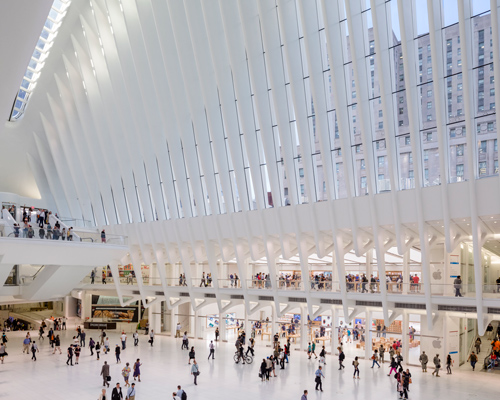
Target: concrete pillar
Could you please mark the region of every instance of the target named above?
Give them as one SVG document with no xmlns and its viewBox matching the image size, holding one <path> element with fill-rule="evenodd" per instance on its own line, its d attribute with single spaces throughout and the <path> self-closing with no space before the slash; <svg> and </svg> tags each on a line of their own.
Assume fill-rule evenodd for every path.
<svg viewBox="0 0 500 400">
<path fill-rule="evenodd" d="M 301 351 L 306 350 L 308 345 L 308 341 L 307 320 L 308 313 L 306 307 L 302 306 L 301 309 L 300 331 L 300 335 Z"/>
<path fill-rule="evenodd" d="M 196 311 L 195 312 L 195 338 L 199 339 L 203 339 L 202 334 L 201 320 L 200 315 L 200 311 L 198 310 Z"/>
<path fill-rule="evenodd" d="M 366 311 L 365 316 L 365 358 L 366 360 L 370 360 L 373 351 L 372 348 L 372 330 L 371 332 L 372 324 L 372 312 L 370 311 Z"/>
<path fill-rule="evenodd" d="M 195 316 L 195 312 L 190 303 L 188 308 L 189 310 L 189 321 L 190 326 L 189 327 L 189 337 L 193 337 L 196 338 L 195 326 L 196 320 Z"/>
<path fill-rule="evenodd" d="M 155 302 L 157 303 L 155 303 L 148 307 L 148 318 L 150 329 L 154 330 L 155 333 L 160 333 L 161 331 L 161 303 Z"/>
<path fill-rule="evenodd" d="M 373 258 L 373 249 L 371 249 L 367 251 L 366 256 L 366 275 L 368 279 L 368 281 L 370 281 L 371 275 L 373 272 L 372 264 Z"/>
<path fill-rule="evenodd" d="M 409 267 L 410 259 L 410 250 L 409 250 L 403 254 L 403 266 L 402 270 L 403 282 L 402 294 L 407 294 L 409 291 L 409 285 L 410 265 Z"/>
<path fill-rule="evenodd" d="M 226 327 L 225 318 L 224 319 L 225 314 L 224 313 L 220 313 L 219 316 L 219 322 L 220 340 L 223 342 L 227 342 L 227 331 Z"/>
<path fill-rule="evenodd" d="M 403 362 L 408 364 L 409 352 L 409 315 L 407 312 L 403 312 L 402 319 L 402 350 Z"/>
<path fill-rule="evenodd" d="M 176 332 L 176 328 L 178 319 L 177 315 L 176 315 L 178 311 L 178 307 L 174 307 L 170 312 L 170 327 L 171 325 L 170 335 L 171 337 L 175 337 Z"/>
<path fill-rule="evenodd" d="M 332 315 L 331 336 L 331 351 L 332 355 L 334 354 L 338 354 L 337 348 L 338 346 L 338 336 L 337 332 L 338 326 L 338 312 L 336 308 L 332 307 Z"/>
<path fill-rule="evenodd" d="M 249 316 L 247 312 L 246 307 L 244 307 L 244 332 L 245 330 L 247 340 L 250 338 L 251 330 L 249 323 Z"/>
</svg>

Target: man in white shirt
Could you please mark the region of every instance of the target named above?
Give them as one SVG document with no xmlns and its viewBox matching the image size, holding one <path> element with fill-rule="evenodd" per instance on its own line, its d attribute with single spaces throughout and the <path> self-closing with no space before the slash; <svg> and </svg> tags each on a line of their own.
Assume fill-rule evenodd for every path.
<svg viewBox="0 0 500 400">
<path fill-rule="evenodd" d="M 126 346 L 127 334 L 126 336 L 125 332 L 122 332 L 121 339 L 122 346 L 122 350 L 125 350 Z"/>
<path fill-rule="evenodd" d="M 181 325 L 178 321 L 176 328 L 176 333 L 175 338 L 180 338 Z"/>
<path fill-rule="evenodd" d="M 209 360 L 210 358 L 211 356 L 213 360 L 214 358 L 214 345 L 212 340 L 209 345 L 210 352 L 208 358 Z"/>
<path fill-rule="evenodd" d="M 107 336 L 104 342 L 105 351 L 106 355 L 108 351 L 109 353 L 109 345 L 110 347 L 109 339 Z"/>
<path fill-rule="evenodd" d="M 133 335 L 134 342 L 134 346 L 138 346 L 139 336 L 137 330 Z"/>
</svg>

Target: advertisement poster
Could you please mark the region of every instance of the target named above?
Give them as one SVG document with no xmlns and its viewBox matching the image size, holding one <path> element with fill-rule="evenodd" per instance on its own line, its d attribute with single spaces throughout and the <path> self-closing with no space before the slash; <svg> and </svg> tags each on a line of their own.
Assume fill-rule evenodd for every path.
<svg viewBox="0 0 500 400">
<path fill-rule="evenodd" d="M 92 318 L 100 318 L 115 322 L 115 321 L 128 322 L 138 322 L 138 316 L 137 307 L 124 307 L 102 306 L 96 306 L 92 305 Z"/>
<path fill-rule="evenodd" d="M 450 267 L 449 265 L 450 277 L 452 278 L 456 278 L 459 274 L 460 276 L 460 270 L 459 255 L 450 255 Z"/>
<path fill-rule="evenodd" d="M 215 328 L 219 326 L 219 316 L 218 314 L 215 314 L 211 315 L 207 315 L 206 322 L 207 328 Z M 235 313 L 228 313 L 225 320 L 226 322 L 226 326 L 235 326 L 237 321 Z"/>
</svg>

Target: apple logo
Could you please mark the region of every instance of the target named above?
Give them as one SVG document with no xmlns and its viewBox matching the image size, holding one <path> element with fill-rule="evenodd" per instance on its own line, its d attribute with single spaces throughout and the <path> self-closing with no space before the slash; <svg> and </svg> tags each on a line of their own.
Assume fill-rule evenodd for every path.
<svg viewBox="0 0 500 400">
<path fill-rule="evenodd" d="M 442 279 L 441 270 L 437 270 L 437 271 L 433 273 L 433 279 L 437 280 L 441 280 Z"/>
<path fill-rule="evenodd" d="M 441 343 L 440 339 L 436 339 L 435 341 L 434 339 L 432 343 L 433 347 L 433 348 L 440 349 L 441 347 Z"/>
</svg>

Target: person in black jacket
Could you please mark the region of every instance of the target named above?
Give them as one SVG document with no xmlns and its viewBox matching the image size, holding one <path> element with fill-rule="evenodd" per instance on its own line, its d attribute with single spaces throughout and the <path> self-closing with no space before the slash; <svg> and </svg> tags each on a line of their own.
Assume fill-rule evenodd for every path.
<svg viewBox="0 0 500 400">
<path fill-rule="evenodd" d="M 345 360 L 345 355 L 341 348 L 339 347 L 338 346 L 339 356 L 338 355 L 339 363 L 339 370 L 344 369 L 345 369 L 345 366 L 343 364 L 344 358 Z"/>
<path fill-rule="evenodd" d="M 113 389 L 112 394 L 111 400 L 123 400 L 123 397 L 122 390 L 119 383 L 117 383 L 115 388 Z"/>
</svg>

